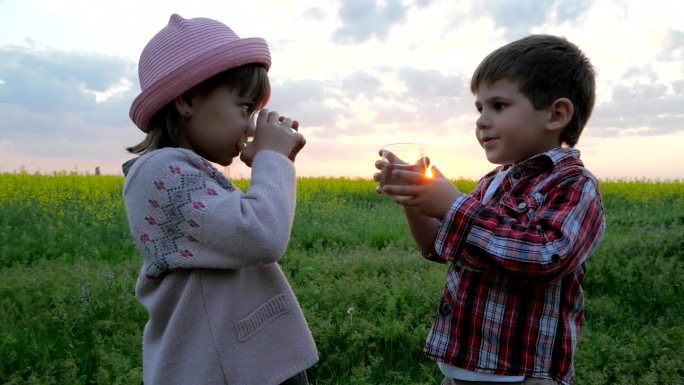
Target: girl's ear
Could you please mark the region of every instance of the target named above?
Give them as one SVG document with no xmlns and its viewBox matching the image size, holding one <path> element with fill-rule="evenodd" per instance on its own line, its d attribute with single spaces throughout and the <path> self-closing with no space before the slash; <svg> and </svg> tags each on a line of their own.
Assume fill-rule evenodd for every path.
<svg viewBox="0 0 684 385">
<path fill-rule="evenodd" d="M 553 102 L 549 109 L 550 113 L 550 116 L 546 126 L 548 131 L 562 131 L 570 122 L 573 116 L 574 107 L 572 102 L 566 98 L 559 98 Z"/>
<path fill-rule="evenodd" d="M 191 101 L 188 101 L 184 95 L 182 95 L 175 98 L 174 101 L 175 106 L 180 116 L 185 117 L 191 116 L 193 113 L 192 105 Z"/>
</svg>

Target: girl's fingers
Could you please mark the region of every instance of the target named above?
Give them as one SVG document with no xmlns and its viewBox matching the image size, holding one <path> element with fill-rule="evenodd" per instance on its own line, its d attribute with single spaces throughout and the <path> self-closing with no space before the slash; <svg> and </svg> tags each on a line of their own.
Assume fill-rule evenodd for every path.
<svg viewBox="0 0 684 385">
<path fill-rule="evenodd" d="M 269 123 L 278 124 L 280 121 L 280 115 L 275 111 L 270 111 L 268 114 L 267 118 L 267 122 Z"/>
<path fill-rule="evenodd" d="M 304 136 L 298 132 L 294 131 L 295 144 L 288 157 L 288 158 L 294 162 L 297 155 L 306 144 L 306 140 Z"/>
</svg>

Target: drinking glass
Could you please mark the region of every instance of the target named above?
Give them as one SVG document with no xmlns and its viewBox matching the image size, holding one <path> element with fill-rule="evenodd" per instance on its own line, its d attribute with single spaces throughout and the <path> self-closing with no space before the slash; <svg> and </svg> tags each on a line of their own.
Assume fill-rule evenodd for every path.
<svg viewBox="0 0 684 385">
<path fill-rule="evenodd" d="M 382 160 L 388 163 L 381 172 L 381 185 L 390 184 L 408 184 L 399 178 L 391 178 L 392 170 L 399 166 L 403 169 L 420 172 L 425 172 L 427 165 L 425 162 L 424 146 L 417 143 L 393 143 L 382 146 Z"/>
</svg>

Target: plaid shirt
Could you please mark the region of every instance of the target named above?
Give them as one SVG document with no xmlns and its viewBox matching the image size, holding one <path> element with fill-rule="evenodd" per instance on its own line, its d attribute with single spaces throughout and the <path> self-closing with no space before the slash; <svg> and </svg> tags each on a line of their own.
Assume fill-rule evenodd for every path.
<svg viewBox="0 0 684 385">
<path fill-rule="evenodd" d="M 441 303 L 424 349 L 429 358 L 461 368 L 482 373 L 502 375 L 520 375 L 554 379 L 563 384 L 571 384 L 574 378 L 573 358 L 584 318 L 584 302 L 581 284 L 586 272 L 586 261 L 593 254 L 604 234 L 605 223 L 598 183 L 595 177 L 584 168 L 577 149 L 558 148 L 508 167 L 506 176 L 488 204 L 481 203 L 485 192 L 501 167 L 482 177 L 473 193 L 457 198 L 442 222 L 432 253 L 425 258 L 444 263 L 451 261 Z"/>
</svg>

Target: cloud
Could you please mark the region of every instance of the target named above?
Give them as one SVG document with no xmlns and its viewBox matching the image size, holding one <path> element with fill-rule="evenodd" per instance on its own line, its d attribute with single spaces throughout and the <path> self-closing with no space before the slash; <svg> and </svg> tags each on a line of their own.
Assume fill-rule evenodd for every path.
<svg viewBox="0 0 684 385">
<path fill-rule="evenodd" d="M 384 126 L 390 126 L 392 130 L 413 129 L 416 123 L 426 128 L 432 128 L 438 131 L 440 125 L 455 116 L 472 113 L 472 97 L 467 86 L 468 79 L 460 75 L 445 74 L 435 70 L 422 70 L 409 67 L 394 69 L 385 67 L 355 71 L 337 78 L 323 80 L 305 79 L 298 80 L 279 78 L 272 80 L 273 92 L 268 107 L 299 120 L 303 127 L 308 127 L 309 133 L 321 138 L 332 138 L 368 134 L 375 130 L 382 132 Z"/>
<path fill-rule="evenodd" d="M 373 99 L 379 97 L 385 97 L 386 93 L 383 93 L 383 83 L 377 76 L 370 72 L 366 71 L 355 71 L 342 78 L 341 85 L 347 97 L 353 99 L 364 95 L 368 99 Z"/>
<path fill-rule="evenodd" d="M 684 80 L 670 82 L 659 80 L 658 72 L 653 64 L 630 66 L 619 78 L 620 83 L 613 86 L 611 90 L 611 99 L 597 106 L 589 124 L 594 127 L 591 136 L 606 136 L 661 135 L 684 131 L 684 127 L 681 122 L 684 121 Z"/>
<path fill-rule="evenodd" d="M 415 113 L 415 121 L 433 124 L 440 124 L 457 114 L 472 112 L 472 98 L 467 86 L 469 81 L 465 76 L 445 74 L 435 70 L 423 70 L 407 67 L 397 69 L 396 76 L 405 86 L 406 90 L 397 97 L 399 102 L 411 106 Z"/>
<path fill-rule="evenodd" d="M 309 8 L 305 11 L 303 15 L 305 19 L 310 19 L 318 21 L 326 20 L 327 12 L 321 8 L 316 6 L 314 6 Z"/>
<path fill-rule="evenodd" d="M 666 35 L 663 41 L 662 49 L 658 57 L 660 60 L 667 61 L 684 61 L 684 31 L 676 30 L 668 30 Z"/>
<path fill-rule="evenodd" d="M 134 62 L 122 58 L 88 53 L 41 50 L 13 46 L 0 48 L 0 78 L 4 79 L 0 87 L 0 116 L 4 117 L 5 123 L 0 126 L 0 137 L 28 155 L 38 157 L 87 155 L 102 158 L 109 152 L 118 152 L 124 145 L 121 141 L 132 140 L 136 133 L 133 125 L 127 115 L 130 104 L 137 91 L 132 85 L 137 83 Z M 121 143 L 116 149 L 112 151 L 112 143 Z"/>
<path fill-rule="evenodd" d="M 315 132 L 336 127 L 339 121 L 352 114 L 346 107 L 346 103 L 339 93 L 340 86 L 334 81 L 326 80 L 277 78 L 272 80 L 272 95 L 267 107 L 298 120 L 303 126 L 316 128 Z M 332 105 L 332 100 L 337 101 L 337 105 Z"/>
<path fill-rule="evenodd" d="M 481 2 L 476 2 L 470 14 L 490 14 L 495 23 L 495 27 L 500 29 L 507 40 L 515 40 L 530 34 L 535 27 L 543 26 L 548 23 L 559 24 L 566 22 L 576 25 L 580 24 L 593 4 L 590 0 L 561 0 L 549 1 L 527 0 L 488 0 Z"/>
<path fill-rule="evenodd" d="M 119 86 L 122 82 L 130 84 L 137 83 L 135 64 L 128 59 L 92 54 L 56 51 L 38 51 L 21 47 L 0 47 L 0 75 L 4 81 L 0 91 L 0 102 L 24 106 L 33 111 L 58 113 L 68 111 L 94 110 L 97 104 L 96 93 L 106 93 L 110 88 Z"/>
<path fill-rule="evenodd" d="M 580 25 L 587 14 L 592 5 L 592 0 L 560 0 L 555 3 L 554 12 L 555 10 L 555 18 L 554 22 L 558 24 L 565 22 L 570 22 L 576 25 Z"/>
<path fill-rule="evenodd" d="M 592 136 L 609 136 L 618 135 L 622 136 L 641 135 L 659 135 L 679 132 L 683 131 L 684 111 L 681 107 L 684 103 L 684 86 L 682 81 L 672 85 L 663 84 L 639 83 L 633 86 L 614 86 L 611 100 L 595 107 L 595 112 L 588 124 L 596 128 L 592 130 Z"/>
<path fill-rule="evenodd" d="M 333 36 L 334 41 L 341 44 L 351 44 L 362 43 L 375 37 L 381 41 L 385 40 L 394 25 L 405 21 L 407 13 L 413 4 L 406 5 L 402 0 L 387 0 L 382 3 L 375 0 L 343 0 L 339 12 L 339 17 L 342 23 L 341 27 L 334 31 Z M 429 5 L 430 1 L 421 0 L 416 3 L 420 8 Z"/>
</svg>

